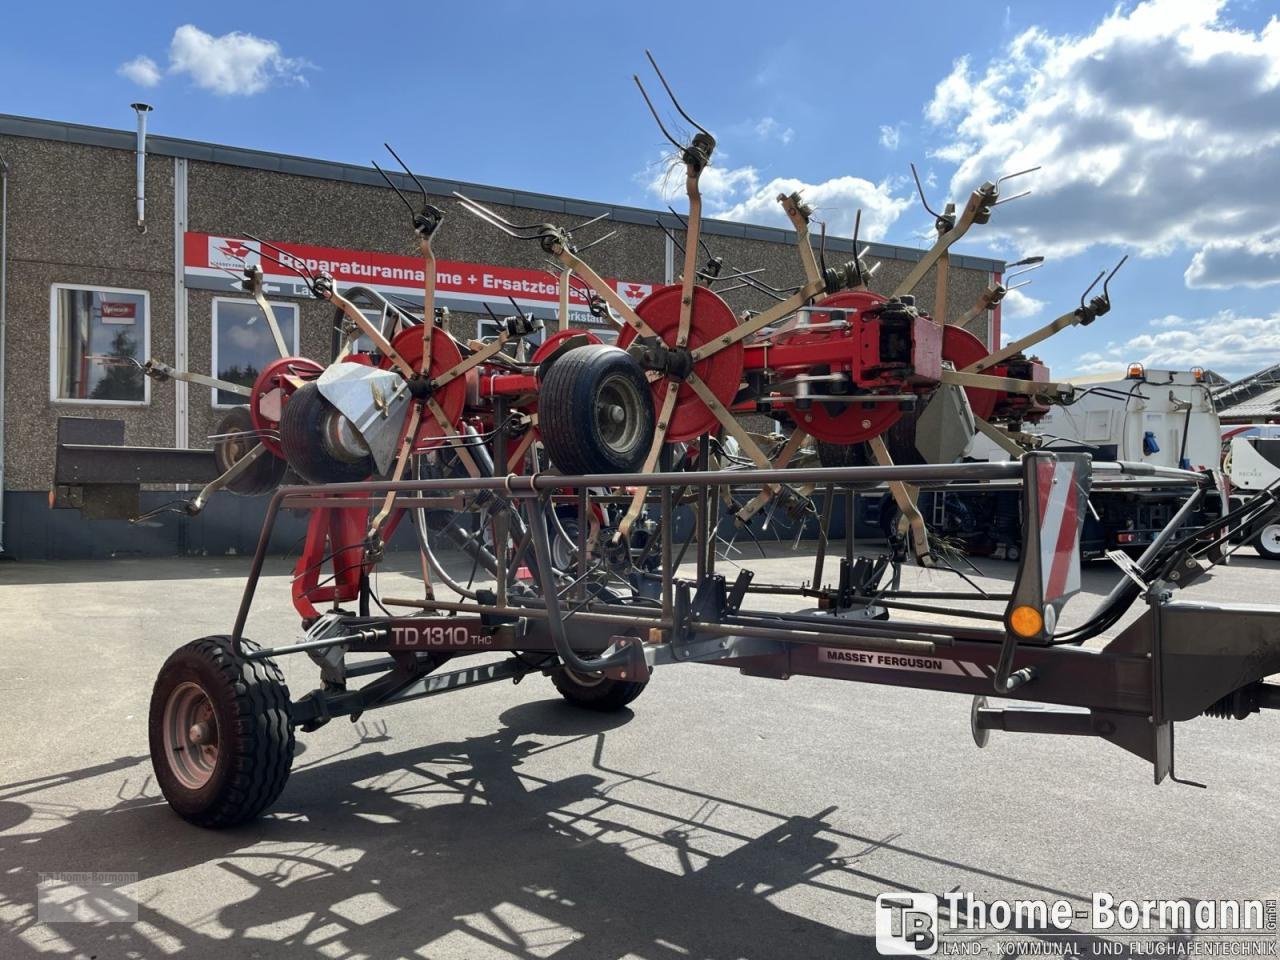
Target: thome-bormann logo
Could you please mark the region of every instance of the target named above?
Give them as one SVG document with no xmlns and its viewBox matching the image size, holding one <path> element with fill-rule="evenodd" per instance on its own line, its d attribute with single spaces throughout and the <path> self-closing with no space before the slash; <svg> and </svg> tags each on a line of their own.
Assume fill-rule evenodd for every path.
<svg viewBox="0 0 1280 960">
<path fill-rule="evenodd" d="M 1209 900 L 1182 899 L 1152 900 L 1122 899 L 1105 892 L 1095 892 L 1088 906 L 1065 900 L 983 900 L 970 893 L 951 892 L 942 897 L 918 892 L 894 892 L 878 895 L 875 906 L 876 949 L 881 955 L 1008 956 L 1048 955 L 1085 956 L 1165 956 L 1280 957 L 1276 898 Z"/>
</svg>

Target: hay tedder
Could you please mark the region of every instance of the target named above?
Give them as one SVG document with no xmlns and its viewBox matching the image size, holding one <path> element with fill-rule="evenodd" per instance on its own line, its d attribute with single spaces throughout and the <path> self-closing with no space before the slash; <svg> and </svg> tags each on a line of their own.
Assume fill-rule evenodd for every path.
<svg viewBox="0 0 1280 960">
<path fill-rule="evenodd" d="M 445 218 L 424 190 L 418 206 L 386 175 L 407 207 L 426 267 L 421 316 L 365 287 L 344 290 L 264 240 L 259 246 L 335 308 L 344 343 L 331 364 L 290 355 L 264 294 L 261 269 L 247 265 L 241 282 L 261 307 L 281 354 L 246 388 L 149 362 L 150 376 L 191 380 L 246 396 L 213 438 L 218 475 L 178 510 L 197 513 L 216 489 L 272 498 L 232 632 L 191 642 L 170 656 L 156 682 L 150 718 L 152 760 L 166 799 L 186 819 L 211 827 L 243 822 L 270 806 L 286 783 L 298 729 L 484 683 L 542 673 L 574 705 L 620 710 L 642 693 L 655 667 L 682 662 L 718 663 L 757 677 L 817 676 L 970 694 L 978 744 L 994 729 L 1101 737 L 1152 763 L 1156 782 L 1174 775 L 1173 723 L 1203 714 L 1242 717 L 1280 703 L 1280 610 L 1233 609 L 1181 601 L 1174 594 L 1227 555 L 1241 535 L 1275 520 L 1278 502 L 1270 489 L 1202 527 L 1188 522 L 1215 488 L 1213 475 L 1040 451 L 1020 427 L 1077 395 L 1026 351 L 1057 331 L 1109 312 L 1109 274 L 1099 293 L 1036 332 L 992 352 L 965 324 L 1003 298 L 1006 287 L 992 287 L 956 322 L 947 323 L 948 249 L 1002 205 L 1004 177 L 978 186 L 958 214 L 952 204 L 934 215 L 937 240 L 891 292 L 873 293 L 865 249 L 836 267 L 809 240 L 814 213 L 798 194 L 777 197 L 796 234 L 799 286 L 778 291 L 712 255 L 701 235 L 700 177 L 712 159 L 716 139 L 685 112 L 658 71 L 676 113 L 696 130 L 686 143 L 672 137 L 646 93 L 645 102 L 675 150 L 688 195 L 680 275 L 633 306 L 590 266 L 580 234 L 599 221 L 520 224 L 461 194 L 461 208 L 551 258 L 561 288 L 557 330 L 518 309 L 488 341 L 458 341 L 435 305 L 434 239 Z M 1079 536 L 1092 489 L 1185 489 L 1186 505 L 1140 557 L 1115 556 L 1125 575 L 1095 611 L 1067 628 L 1059 622 L 1064 603 L 1080 589 Z M 959 570 L 918 507 L 921 491 L 1006 490 L 1019 496 L 1024 530 L 1016 581 L 1009 593 L 986 593 Z M 244 633 L 280 510 L 309 511 L 307 540 L 292 574 L 292 597 L 306 634 L 297 643 L 257 646 Z M 751 535 L 777 514 L 818 541 L 806 583 L 762 583 L 740 558 L 732 580 L 717 571 L 722 528 Z M 418 597 L 379 596 L 372 575 L 404 520 L 414 527 L 423 587 Z M 885 555 L 872 558 L 853 551 L 853 494 L 883 488 L 896 516 Z M 274 661 L 287 654 L 306 654 L 320 667 L 320 686 L 293 700 Z M 953 573 L 968 591 L 905 590 L 901 566 L 911 562 Z M 594 316 L 616 328 L 614 344 L 569 324 L 569 295 L 577 288 Z M 774 298 L 771 309 L 739 317 L 720 294 L 743 284 Z M 956 463 L 978 431 L 1016 456 L 1004 463 Z M 832 506 L 844 500 L 846 535 L 835 578 L 826 577 Z M 1144 608 L 1113 640 L 1090 647 L 1137 602 Z M 742 425 L 744 413 L 773 418 L 778 430 L 766 438 Z M 991 707 L 987 695 L 1067 709 Z M 95 455 L 88 444 L 61 443 L 59 459 Z M 927 311 L 913 293 L 932 274 L 935 296 Z"/>
</svg>

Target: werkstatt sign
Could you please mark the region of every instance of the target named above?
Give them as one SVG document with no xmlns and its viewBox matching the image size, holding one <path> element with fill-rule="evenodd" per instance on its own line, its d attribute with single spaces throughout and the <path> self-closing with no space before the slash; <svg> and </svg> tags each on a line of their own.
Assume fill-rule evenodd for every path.
<svg viewBox="0 0 1280 960">
<path fill-rule="evenodd" d="M 289 261 L 314 273 L 330 272 L 340 288 L 358 285 L 421 304 L 425 277 L 422 257 L 271 241 L 280 251 L 268 249 L 264 257 L 258 241 L 188 231 L 184 238 L 184 276 L 187 287 L 222 291 L 239 290 L 239 277 L 246 264 L 262 268 L 267 296 L 307 297 L 311 295 L 296 273 L 279 261 Z M 510 313 L 510 297 L 526 309 L 539 313 L 554 312 L 560 303 L 557 280 L 547 272 L 458 261 L 438 260 L 436 265 L 437 303 L 452 309 L 482 312 L 485 303 L 501 316 L 504 305 Z M 652 284 L 609 279 L 608 283 L 629 303 L 636 304 L 653 290 Z M 576 319 L 588 317 L 586 295 L 576 282 L 570 289 L 570 313 Z"/>
</svg>

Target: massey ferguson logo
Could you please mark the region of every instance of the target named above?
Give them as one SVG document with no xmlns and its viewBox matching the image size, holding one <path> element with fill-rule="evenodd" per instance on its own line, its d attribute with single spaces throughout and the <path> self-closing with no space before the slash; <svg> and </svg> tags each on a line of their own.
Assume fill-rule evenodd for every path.
<svg viewBox="0 0 1280 960">
<path fill-rule="evenodd" d="M 652 285 L 624 282 L 620 282 L 617 288 L 618 292 L 629 304 L 634 305 L 649 295 L 652 291 Z"/>
<path fill-rule="evenodd" d="M 208 240 L 208 261 L 210 266 L 238 272 L 246 267 L 260 263 L 260 254 L 257 242 L 237 239 L 210 236 Z"/>
</svg>

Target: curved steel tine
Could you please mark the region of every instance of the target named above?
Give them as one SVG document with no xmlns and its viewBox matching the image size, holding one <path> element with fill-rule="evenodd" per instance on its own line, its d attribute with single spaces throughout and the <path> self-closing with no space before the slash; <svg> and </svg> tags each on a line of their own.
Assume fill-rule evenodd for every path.
<svg viewBox="0 0 1280 960">
<path fill-rule="evenodd" d="M 1006 294 L 1012 291 L 1028 285 L 1034 281 L 1031 280 L 1027 280 L 1019 283 L 1010 283 L 1002 284 Z"/>
<path fill-rule="evenodd" d="M 867 275 L 869 278 L 874 276 L 882 266 L 882 261 L 878 261 L 869 267 L 868 266 Z"/>
<path fill-rule="evenodd" d="M 679 151 L 682 151 L 686 148 L 681 144 L 668 132 L 649 97 L 643 85 L 638 76 L 633 74 L 633 79 L 640 91 L 644 100 L 660 130 L 669 142 Z"/>
<path fill-rule="evenodd" d="M 512 305 L 516 312 L 516 317 L 524 318 L 528 316 L 532 316 L 532 313 L 526 314 L 524 310 L 512 297 L 508 295 L 507 298 Z"/>
<path fill-rule="evenodd" d="M 674 244 L 683 256 L 684 253 L 684 246 L 671 230 L 667 226 L 663 224 L 659 218 L 655 218 L 655 222 L 659 227 Z"/>
<path fill-rule="evenodd" d="M 940 215 L 933 210 L 929 205 L 925 196 L 921 182 L 915 165 L 912 161 L 909 165 L 913 175 L 920 199 L 926 211 L 936 219 L 940 219 Z"/>
<path fill-rule="evenodd" d="M 645 54 L 676 109 L 681 116 L 705 135 L 711 136 L 709 131 L 690 117 L 680 104 L 671 89 L 650 51 L 646 49 Z"/>
<path fill-rule="evenodd" d="M 993 207 L 1025 197 L 1031 194 L 1032 190 L 1027 190 L 1016 195 L 998 200 L 990 206 Z"/>
<path fill-rule="evenodd" d="M 458 191 L 454 191 L 453 196 L 458 199 L 464 209 L 514 238 L 523 240 L 536 239 L 538 237 L 525 235 L 518 232 L 539 229 L 541 225 L 522 225 L 514 224 Z"/>
<path fill-rule="evenodd" d="M 1013 287 L 1009 286 L 1007 281 L 1012 281 L 1014 278 L 1022 276 L 1038 269 L 1043 265 L 1044 261 L 1041 257 L 1039 260 L 1026 266 L 1024 269 L 1008 273 L 1005 278 L 1006 282 L 1006 289 L 1013 289 Z"/>
<path fill-rule="evenodd" d="M 370 161 L 374 167 L 402 201 L 408 209 L 411 215 L 416 213 L 412 205 L 404 194 L 394 183 L 383 169 L 378 165 L 376 161 Z"/>
<path fill-rule="evenodd" d="M 996 182 L 997 187 L 1002 183 L 1014 178 L 1038 171 L 1042 168 L 1040 164 L 1036 166 L 1002 176 Z"/>
<path fill-rule="evenodd" d="M 277 257 L 268 257 L 280 265 L 285 266 L 314 283 L 315 276 L 305 264 L 301 264 L 301 270 L 295 263 L 295 258 L 285 250 L 252 234 L 244 233 L 245 237 L 258 243 L 287 258 L 287 262 Z"/>
<path fill-rule="evenodd" d="M 1083 310 L 1085 306 L 1085 299 L 1106 273 L 1105 269 L 1100 272 L 1086 289 L 1080 298 L 1080 305 Z"/>
<path fill-rule="evenodd" d="M 388 143 L 384 142 L 384 146 L 398 162 L 404 170 L 414 181 L 422 194 L 424 202 L 427 200 L 427 192 L 424 185 L 398 155 L 394 149 Z"/>
<path fill-rule="evenodd" d="M 1109 282 L 1128 259 L 1128 254 L 1125 254 L 1117 264 L 1107 276 L 1103 284 L 1103 295 L 1109 302 Z"/>
<path fill-rule="evenodd" d="M 577 247 L 575 252 L 580 254 L 593 247 L 611 238 L 617 234 L 617 230 L 615 229 L 583 245 Z"/>
<path fill-rule="evenodd" d="M 596 216 L 569 228 L 570 232 L 585 228 L 611 216 L 608 210 Z"/>
<path fill-rule="evenodd" d="M 698 238 L 699 246 L 708 258 L 715 259 L 714 255 L 709 246 L 700 233 Z M 685 230 L 688 231 L 688 223 L 687 218 L 678 213 L 669 203 L 667 208 L 677 219 Z M 683 246 L 681 250 L 683 253 Z"/>
<path fill-rule="evenodd" d="M 822 272 L 825 276 L 827 268 L 826 259 L 826 244 L 827 222 L 824 220 L 819 220 L 820 232 L 820 238 L 819 259 Z"/>
</svg>

